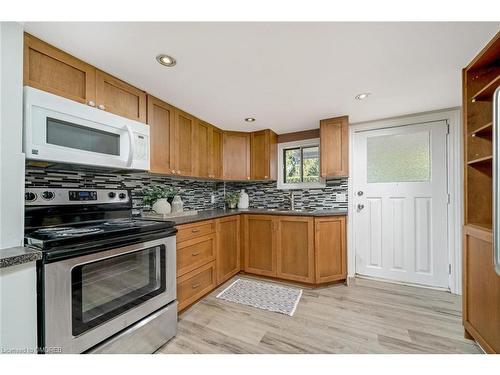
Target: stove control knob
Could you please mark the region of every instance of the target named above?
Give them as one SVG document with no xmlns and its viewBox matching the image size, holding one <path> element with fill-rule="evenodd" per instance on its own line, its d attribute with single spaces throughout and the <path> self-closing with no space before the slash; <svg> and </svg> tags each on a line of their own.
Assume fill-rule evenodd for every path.
<svg viewBox="0 0 500 375">
<path fill-rule="evenodd" d="M 124 193 L 120 193 L 119 196 L 120 199 L 124 199 L 128 196 Z"/>
<path fill-rule="evenodd" d="M 49 191 L 45 191 L 42 193 L 42 197 L 46 200 L 52 200 L 54 197 L 55 196 L 53 192 Z"/>
<path fill-rule="evenodd" d="M 26 192 L 25 195 L 25 200 L 31 202 L 35 200 L 36 200 L 37 196 L 35 193 L 31 192 Z"/>
<path fill-rule="evenodd" d="M 114 192 L 109 192 L 108 195 L 109 198 L 115 198 L 116 197 L 116 193 Z"/>
</svg>

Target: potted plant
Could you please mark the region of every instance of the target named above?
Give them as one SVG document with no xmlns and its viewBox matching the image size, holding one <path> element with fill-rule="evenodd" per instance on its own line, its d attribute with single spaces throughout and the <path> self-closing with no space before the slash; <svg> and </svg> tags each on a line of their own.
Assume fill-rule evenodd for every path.
<svg viewBox="0 0 500 375">
<path fill-rule="evenodd" d="M 239 194 L 235 192 L 226 192 L 226 194 L 224 198 L 224 200 L 227 205 L 229 209 L 233 209 L 237 207 L 236 206 L 239 200 Z"/>
<path fill-rule="evenodd" d="M 171 212 L 171 206 L 169 202 L 178 192 L 178 189 L 172 187 L 159 185 L 154 185 L 143 190 L 143 203 L 148 206 L 154 211 L 159 214 L 167 214 Z"/>
</svg>

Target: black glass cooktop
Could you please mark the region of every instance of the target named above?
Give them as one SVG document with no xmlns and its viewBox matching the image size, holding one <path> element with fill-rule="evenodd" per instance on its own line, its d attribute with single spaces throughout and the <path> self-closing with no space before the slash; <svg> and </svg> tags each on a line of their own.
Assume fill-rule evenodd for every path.
<svg viewBox="0 0 500 375">
<path fill-rule="evenodd" d="M 68 245 L 85 245 L 97 240 L 112 240 L 135 235 L 140 235 L 165 231 L 170 231 L 174 229 L 174 222 L 171 222 L 128 219 L 118 219 L 89 223 L 83 223 L 72 225 L 64 225 L 44 227 L 25 234 L 25 238 L 26 244 L 44 250 L 49 250 L 53 248 Z"/>
</svg>

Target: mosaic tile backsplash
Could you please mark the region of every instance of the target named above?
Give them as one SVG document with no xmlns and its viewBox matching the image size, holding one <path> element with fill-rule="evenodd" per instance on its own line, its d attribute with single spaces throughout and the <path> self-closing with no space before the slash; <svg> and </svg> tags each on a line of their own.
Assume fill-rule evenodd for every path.
<svg viewBox="0 0 500 375">
<path fill-rule="evenodd" d="M 244 188 L 249 195 L 251 208 L 289 208 L 289 201 L 285 198 L 288 192 L 277 189 L 275 181 L 257 182 L 224 182 L 177 178 L 144 173 L 119 174 L 115 173 L 47 169 L 26 167 L 25 187 L 81 188 L 110 189 L 131 189 L 135 214 L 142 206 L 142 190 L 150 185 L 163 184 L 179 188 L 185 209 L 204 210 L 202 209 L 224 208 L 224 191 L 238 191 Z M 347 193 L 347 177 L 328 181 L 324 189 L 294 190 L 296 208 L 315 209 L 347 209 L 347 202 L 337 202 L 335 193 Z M 211 203 L 212 194 L 215 199 L 215 204 Z"/>
</svg>

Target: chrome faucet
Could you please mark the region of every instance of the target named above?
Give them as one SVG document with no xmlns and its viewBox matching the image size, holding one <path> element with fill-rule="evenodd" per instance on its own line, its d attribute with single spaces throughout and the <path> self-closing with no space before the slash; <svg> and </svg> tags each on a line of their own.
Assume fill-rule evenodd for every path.
<svg viewBox="0 0 500 375">
<path fill-rule="evenodd" d="M 288 195 L 285 195 L 285 199 L 287 199 L 289 201 L 291 210 L 295 210 L 295 199 L 294 192 L 292 191 L 290 191 Z"/>
</svg>

